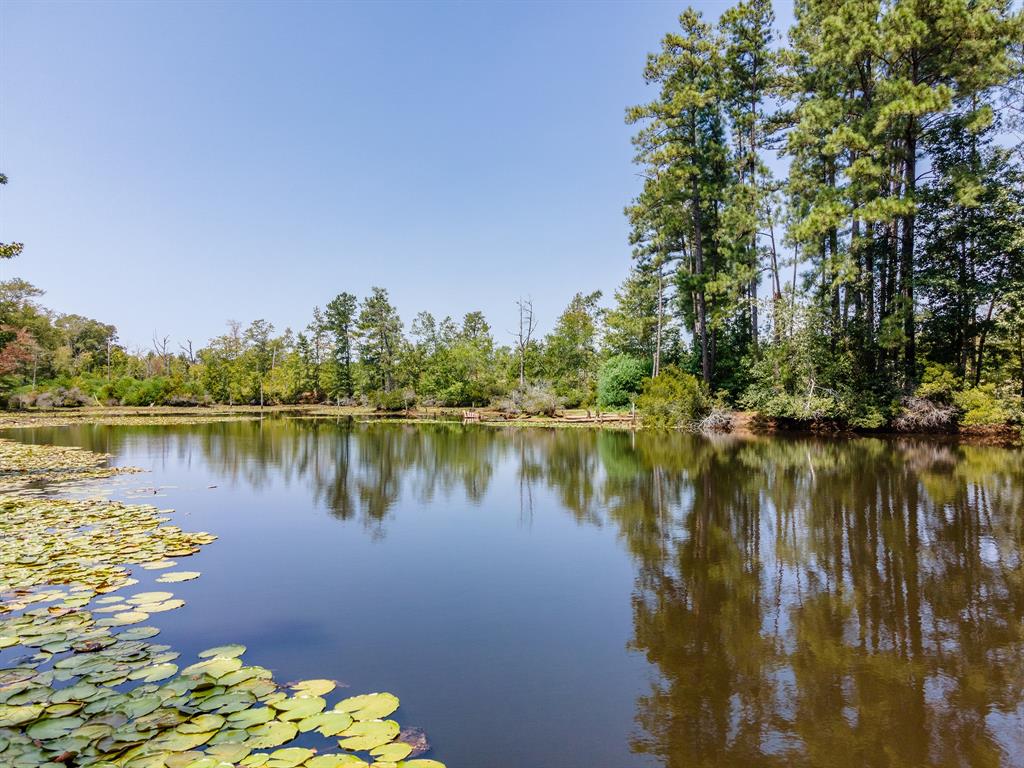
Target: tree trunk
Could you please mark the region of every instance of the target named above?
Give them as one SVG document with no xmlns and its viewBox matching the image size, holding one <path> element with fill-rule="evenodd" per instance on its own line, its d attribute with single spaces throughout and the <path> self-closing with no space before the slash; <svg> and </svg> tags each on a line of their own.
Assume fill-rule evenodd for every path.
<svg viewBox="0 0 1024 768">
<path fill-rule="evenodd" d="M 904 388 L 908 391 L 912 389 L 916 378 L 916 357 L 914 303 L 914 256 L 916 215 L 914 207 L 902 217 L 902 243 L 900 257 L 900 273 L 903 325 L 905 339 L 903 364 Z M 916 120 L 910 117 L 905 135 L 904 199 L 913 202 L 916 188 Z"/>
<path fill-rule="evenodd" d="M 704 261 L 702 235 L 702 214 L 700 204 L 700 196 L 698 183 L 695 178 L 692 183 L 692 195 L 691 202 L 694 233 L 694 251 L 696 271 L 699 282 L 697 294 L 698 301 L 697 324 L 701 347 L 701 355 L 702 377 L 705 383 L 711 385 L 711 363 L 707 329 L 707 316 L 706 297 L 704 287 Z"/>
<path fill-rule="evenodd" d="M 655 349 L 653 364 L 652 376 L 657 377 L 660 372 L 663 320 L 663 279 L 662 266 L 659 260 L 658 267 L 658 292 L 657 319 Z"/>
</svg>

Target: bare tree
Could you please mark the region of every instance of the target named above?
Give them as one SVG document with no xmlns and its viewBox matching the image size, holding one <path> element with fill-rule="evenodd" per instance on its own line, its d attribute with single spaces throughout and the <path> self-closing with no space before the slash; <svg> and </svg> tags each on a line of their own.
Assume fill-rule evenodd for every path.
<svg viewBox="0 0 1024 768">
<path fill-rule="evenodd" d="M 170 366 L 169 359 L 170 355 L 168 350 L 169 344 L 169 336 L 158 337 L 154 332 L 153 343 L 154 353 L 162 360 L 163 366 L 163 372 L 165 375 L 169 372 Z"/>
<path fill-rule="evenodd" d="M 516 302 L 519 314 L 519 327 L 516 336 L 516 343 L 519 353 L 519 386 L 521 390 L 525 385 L 525 354 L 536 328 L 536 323 L 532 299 L 520 299 Z"/>
<path fill-rule="evenodd" d="M 195 355 L 193 349 L 193 342 L 188 338 L 185 345 L 179 344 L 179 347 L 190 365 L 194 365 L 196 361 Z"/>
</svg>

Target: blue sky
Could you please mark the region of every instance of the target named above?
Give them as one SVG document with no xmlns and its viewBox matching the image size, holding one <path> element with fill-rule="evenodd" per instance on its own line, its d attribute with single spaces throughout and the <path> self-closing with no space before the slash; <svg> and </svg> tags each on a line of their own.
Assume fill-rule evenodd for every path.
<svg viewBox="0 0 1024 768">
<path fill-rule="evenodd" d="M 483 309 L 501 343 L 509 341 L 517 296 L 532 296 L 544 331 L 577 290 L 611 293 L 629 269 L 630 253 L 622 210 L 638 187 L 624 108 L 650 97 L 641 77 L 645 56 L 675 24 L 682 2 L 584 3 L 25 3 L 6 1 L 0 4 L 0 167 L 11 180 L 0 196 L 0 241 L 23 240 L 25 254 L 0 266 L 0 279 L 22 276 L 45 290 L 45 305 L 115 323 L 128 347 L 148 345 L 154 333 L 201 343 L 222 331 L 226 320 L 266 318 L 280 328 L 305 326 L 312 310 L 345 289 L 362 297 L 372 285 L 386 286 L 407 324 L 420 309 L 443 315 Z M 726 3 L 697 3 L 713 20 Z"/>
</svg>

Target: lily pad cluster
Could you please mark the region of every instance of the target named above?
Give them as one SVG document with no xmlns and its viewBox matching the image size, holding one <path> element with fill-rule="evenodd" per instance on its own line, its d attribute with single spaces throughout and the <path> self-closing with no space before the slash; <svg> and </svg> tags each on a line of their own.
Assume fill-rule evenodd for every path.
<svg viewBox="0 0 1024 768">
<path fill-rule="evenodd" d="M 72 480 L 99 479 L 125 473 L 141 472 L 138 468 L 105 466 L 109 456 L 73 447 L 46 445 L 35 445 L 0 439 L 0 492 L 7 492 L 21 489 L 34 482 L 42 480 L 49 482 Z"/>
<path fill-rule="evenodd" d="M 108 501 L 42 499 L 0 495 L 0 685 L 0 765 L 16 768 L 233 768 L 359 768 L 444 768 L 440 762 L 417 757 L 428 748 L 420 736 L 406 734 L 391 717 L 400 701 L 388 692 L 338 698 L 333 680 L 311 680 L 279 686 L 269 669 L 243 662 L 244 645 L 225 645 L 205 651 L 187 665 L 172 647 L 154 641 L 160 630 L 149 623 L 162 612 L 180 609 L 186 602 L 165 589 L 128 592 L 137 582 L 128 566 L 161 572 L 156 582 L 165 584 L 197 578 L 198 572 L 177 570 L 176 559 L 189 556 L 217 537 L 205 532 L 187 533 L 172 525 L 156 508 Z"/>
<path fill-rule="evenodd" d="M 261 415 L 258 407 L 234 406 L 218 410 L 175 408 L 170 412 L 153 414 L 149 408 L 143 410 L 128 408 L 124 409 L 108 408 L 58 413 L 54 412 L 9 412 L 0 414 L 0 429 L 60 427 L 82 424 L 112 426 L 122 425 L 151 426 L 183 425 L 259 419 Z"/>
</svg>

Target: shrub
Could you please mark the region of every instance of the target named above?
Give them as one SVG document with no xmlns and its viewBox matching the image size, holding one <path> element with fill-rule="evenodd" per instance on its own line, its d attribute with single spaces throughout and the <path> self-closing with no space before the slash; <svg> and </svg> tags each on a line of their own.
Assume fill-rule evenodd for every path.
<svg viewBox="0 0 1024 768">
<path fill-rule="evenodd" d="M 987 384 L 953 393 L 953 398 L 956 405 L 962 412 L 961 423 L 966 426 L 985 426 L 1006 424 L 1014 420 L 1016 415 L 1012 405 L 1009 401 L 999 396 L 993 384 Z"/>
<path fill-rule="evenodd" d="M 518 388 L 509 393 L 507 397 L 495 401 L 494 405 L 500 412 L 512 415 L 543 415 L 554 416 L 562 401 L 547 384 L 529 384 L 522 388 Z"/>
<path fill-rule="evenodd" d="M 593 402 L 592 394 L 577 387 L 570 387 L 561 391 L 559 397 L 563 407 L 570 408 L 578 408 L 587 406 Z"/>
<path fill-rule="evenodd" d="M 637 407 L 641 415 L 644 426 L 658 428 L 695 428 L 709 411 L 710 407 L 699 383 L 695 377 L 670 365 L 657 377 L 644 380 L 641 393 L 637 400 Z"/>
<path fill-rule="evenodd" d="M 172 387 L 170 381 L 164 377 L 155 377 L 143 380 L 128 379 L 131 383 L 127 386 L 123 385 L 124 379 L 118 381 L 114 392 L 122 392 L 120 399 L 123 406 L 143 406 L 164 404 L 171 393 Z"/>
<path fill-rule="evenodd" d="M 599 372 L 597 390 L 598 405 L 603 408 L 621 408 L 629 405 L 640 391 L 645 377 L 649 375 L 649 368 L 644 362 L 627 355 L 616 355 L 605 361 Z"/>
<path fill-rule="evenodd" d="M 933 402 L 947 405 L 952 403 L 954 393 L 958 388 L 957 381 L 952 372 L 944 366 L 934 363 L 927 363 L 921 378 L 921 382 L 915 393 L 916 398 L 923 398 Z"/>
<path fill-rule="evenodd" d="M 382 391 L 375 392 L 372 397 L 373 406 L 378 410 L 393 412 L 405 410 L 416 403 L 416 397 L 415 392 L 411 389 L 397 389 L 386 392 Z"/>
</svg>

